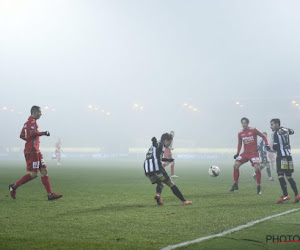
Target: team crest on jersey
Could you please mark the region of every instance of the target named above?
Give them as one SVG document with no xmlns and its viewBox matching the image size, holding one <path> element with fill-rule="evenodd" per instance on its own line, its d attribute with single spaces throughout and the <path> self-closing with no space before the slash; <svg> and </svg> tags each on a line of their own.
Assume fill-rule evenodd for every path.
<svg viewBox="0 0 300 250">
<path fill-rule="evenodd" d="M 34 130 L 34 126 L 33 125 L 29 128 L 32 130 Z"/>
</svg>

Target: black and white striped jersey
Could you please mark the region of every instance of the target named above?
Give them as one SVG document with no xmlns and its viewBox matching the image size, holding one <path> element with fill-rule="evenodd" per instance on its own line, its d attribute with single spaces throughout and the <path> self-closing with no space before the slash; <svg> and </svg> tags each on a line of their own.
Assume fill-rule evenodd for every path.
<svg viewBox="0 0 300 250">
<path fill-rule="evenodd" d="M 273 149 L 277 152 L 277 156 L 284 157 L 291 156 L 291 151 L 289 135 L 294 133 L 294 131 L 290 129 L 286 129 L 286 128 L 281 127 L 275 131 L 273 137 Z"/>
<path fill-rule="evenodd" d="M 261 139 L 258 144 L 259 154 L 260 152 L 260 157 L 262 158 L 267 156 L 267 151 L 265 141 L 262 139 Z"/>
<path fill-rule="evenodd" d="M 161 161 L 163 156 L 164 148 L 163 143 L 159 142 L 155 145 L 151 146 L 146 155 L 146 159 L 144 163 L 144 170 L 146 175 L 151 173 L 158 172 L 162 168 L 162 164 Z"/>
</svg>

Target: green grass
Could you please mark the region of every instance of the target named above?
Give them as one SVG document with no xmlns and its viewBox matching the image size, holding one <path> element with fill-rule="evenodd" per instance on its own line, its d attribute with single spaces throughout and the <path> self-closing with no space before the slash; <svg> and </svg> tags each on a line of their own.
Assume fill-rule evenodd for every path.
<svg viewBox="0 0 300 250">
<path fill-rule="evenodd" d="M 25 167 L 23 162 L 8 163 L 0 162 L 0 249 L 140 249 L 156 249 L 224 231 L 257 219 L 289 210 L 295 208 L 300 208 L 299 204 L 288 203 L 279 205 L 275 203 L 281 194 L 278 181 L 268 183 L 265 170 L 263 172 L 262 195 L 256 195 L 256 185 L 251 176 L 251 168 L 248 164 L 242 167 L 240 181 L 240 191 L 232 193 L 228 192 L 232 184 L 232 173 L 230 164 L 225 166 L 220 165 L 222 171 L 220 176 L 216 178 L 210 177 L 207 172 L 208 165 L 189 162 L 178 162 L 176 166 L 176 172 L 180 177 L 174 181 L 186 198 L 193 201 L 193 206 L 182 206 L 180 201 L 173 194 L 168 187 L 163 188 L 163 196 L 164 206 L 157 206 L 154 199 L 155 188 L 143 174 L 141 163 L 117 162 L 113 163 L 95 162 L 65 163 L 60 167 L 56 167 L 52 162 L 48 161 L 50 179 L 53 191 L 65 195 L 62 199 L 49 202 L 46 197 L 45 191 L 39 177 L 21 187 L 17 191 L 17 199 L 13 200 L 8 194 L 8 184 L 13 183 L 25 174 Z M 300 211 L 295 213 L 270 220 L 235 233 L 189 246 L 183 249 L 300 249 L 300 243 L 270 244 L 265 242 L 266 234 L 299 234 L 300 222 Z M 296 174 L 295 178 L 300 189 L 300 177 Z"/>
</svg>

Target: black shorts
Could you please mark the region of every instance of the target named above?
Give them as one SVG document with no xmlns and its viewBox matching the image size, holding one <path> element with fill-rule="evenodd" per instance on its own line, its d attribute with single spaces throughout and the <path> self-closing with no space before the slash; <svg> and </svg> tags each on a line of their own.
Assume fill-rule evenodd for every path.
<svg viewBox="0 0 300 250">
<path fill-rule="evenodd" d="M 152 184 L 156 184 L 155 183 L 159 184 L 161 182 L 166 182 L 170 180 L 170 178 L 164 168 L 159 168 L 161 169 L 157 172 L 154 172 L 146 174 L 147 178 L 148 177 Z"/>
<path fill-rule="evenodd" d="M 294 171 L 294 167 L 293 163 L 292 156 L 288 156 L 286 157 L 277 157 L 276 159 L 277 171 L 278 175 L 284 175 L 290 176 Z"/>
</svg>

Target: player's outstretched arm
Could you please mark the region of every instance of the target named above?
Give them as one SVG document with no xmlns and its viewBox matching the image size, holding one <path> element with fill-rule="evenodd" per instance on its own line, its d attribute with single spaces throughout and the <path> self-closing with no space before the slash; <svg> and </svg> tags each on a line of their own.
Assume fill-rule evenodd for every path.
<svg viewBox="0 0 300 250">
<path fill-rule="evenodd" d="M 270 148 L 267 137 L 257 129 L 255 127 L 256 134 L 262 138 L 263 138 L 264 141 L 266 145 L 266 146 L 267 151 L 269 147 L 270 150 Z"/>
<path fill-rule="evenodd" d="M 30 132 L 30 137 L 43 136 L 43 135 L 50 136 L 50 135 L 49 131 L 42 132 L 38 131 L 33 131 L 35 130 L 31 131 Z"/>
</svg>

